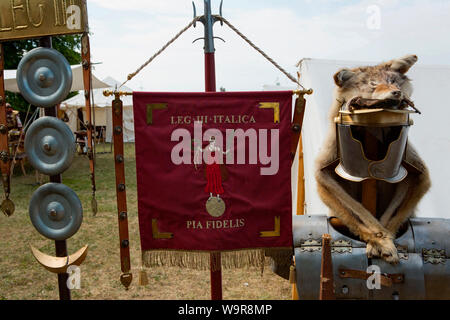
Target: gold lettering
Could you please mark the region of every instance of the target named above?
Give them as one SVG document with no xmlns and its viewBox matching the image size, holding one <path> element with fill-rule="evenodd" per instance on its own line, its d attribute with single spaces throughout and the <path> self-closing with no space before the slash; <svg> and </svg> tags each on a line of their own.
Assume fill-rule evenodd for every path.
<svg viewBox="0 0 450 320">
<path fill-rule="evenodd" d="M 0 32 L 11 31 L 12 31 L 12 27 L 7 27 L 3 26 L 3 23 L 7 23 L 6 22 L 5 16 L 7 11 L 2 9 L 1 11 L 0 9 Z"/>
<path fill-rule="evenodd" d="M 67 4 L 66 0 L 54 0 L 54 4 L 55 22 L 55 26 L 61 26 L 66 25 L 67 17 Z"/>
<path fill-rule="evenodd" d="M 26 11 L 24 6 L 22 2 L 20 5 L 16 5 L 15 2 L 15 0 L 10 0 L 11 6 L 12 15 L 13 21 L 13 25 L 15 30 L 19 30 L 28 28 L 28 25 L 18 25 L 16 14 L 16 11 L 21 10 Z"/>
<path fill-rule="evenodd" d="M 62 0 L 62 15 L 63 19 L 62 24 L 65 25 L 66 25 L 67 17 L 67 11 L 66 13 L 67 8 L 67 4 L 66 0 Z"/>
<path fill-rule="evenodd" d="M 29 5 L 30 0 L 26 0 L 26 1 L 28 16 L 29 21 L 33 24 L 34 27 L 38 27 L 42 25 L 44 17 L 43 10 L 44 5 L 43 4 L 39 4 L 38 6 L 39 8 L 39 12 L 40 20 L 38 23 L 34 23 L 32 19 L 31 13 L 30 4 Z"/>
<path fill-rule="evenodd" d="M 54 0 L 54 6 L 55 22 L 55 26 L 59 26 L 60 25 L 59 16 L 58 4 L 58 0 Z"/>
</svg>

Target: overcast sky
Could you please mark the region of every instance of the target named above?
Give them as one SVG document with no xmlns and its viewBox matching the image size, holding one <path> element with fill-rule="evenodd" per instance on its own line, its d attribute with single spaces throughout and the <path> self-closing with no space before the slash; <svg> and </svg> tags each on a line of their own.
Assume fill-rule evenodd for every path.
<svg viewBox="0 0 450 320">
<path fill-rule="evenodd" d="M 450 65 L 450 0 L 346 0 L 224 0 L 223 15 L 252 41 L 292 74 L 296 74 L 296 63 L 303 58 L 318 58 L 323 59 L 379 62 L 412 53 L 418 55 L 420 63 L 430 65 Z M 92 58 L 94 62 L 101 62 L 93 72 L 101 78 L 111 76 L 121 82 L 125 80 L 128 74 L 133 72 L 193 19 L 192 0 L 88 0 Z M 203 42 L 191 43 L 196 39 L 203 36 L 203 26 L 199 23 L 196 28 L 191 28 L 184 35 L 127 85 L 135 90 L 156 91 L 204 91 L 204 65 Z M 224 87 L 229 91 L 261 90 L 263 85 L 279 83 L 283 86 L 291 86 L 292 82 L 276 69 L 225 25 L 215 23 L 214 35 L 223 38 L 226 42 L 216 41 L 217 88 Z M 203 1 L 196 0 L 197 15 L 203 15 Z M 220 0 L 212 0 L 213 14 L 218 14 Z"/>
</svg>

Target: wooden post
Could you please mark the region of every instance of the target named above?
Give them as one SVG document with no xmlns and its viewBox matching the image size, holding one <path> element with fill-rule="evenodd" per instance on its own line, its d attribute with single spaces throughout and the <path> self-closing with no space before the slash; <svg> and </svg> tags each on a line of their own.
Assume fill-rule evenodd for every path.
<svg viewBox="0 0 450 320">
<path fill-rule="evenodd" d="M 322 238 L 322 257 L 321 266 L 320 289 L 320 300 L 335 300 L 334 281 L 333 269 L 331 249 L 331 235 L 325 234 Z"/>
<path fill-rule="evenodd" d="M 210 271 L 211 293 L 211 300 L 223 300 L 222 280 L 221 257 L 221 252 L 215 252 L 210 254 Z M 216 92 L 215 60 L 215 56 L 214 52 L 210 53 L 205 51 L 205 92 Z"/>
<path fill-rule="evenodd" d="M 4 190 L 5 196 L 8 197 L 10 190 L 10 167 L 8 139 L 7 119 L 6 100 L 5 88 L 4 75 L 4 63 L 5 59 L 4 55 L 3 46 L 0 42 L 0 124 L 1 128 L 0 139 L 0 155 L 1 153 L 0 165 L 2 178 L 2 182 Z"/>
<path fill-rule="evenodd" d="M 63 274 L 58 274 L 58 284 L 59 290 L 60 300 L 71 300 L 71 295 L 70 290 L 67 285 L 68 276 L 67 272 Z M 65 240 L 63 241 L 55 241 L 55 249 L 57 257 L 67 257 L 68 255 L 67 248 L 67 244 Z M 40 39 L 40 47 L 52 48 L 52 38 L 49 36 Z M 57 110 L 56 105 L 55 107 L 47 108 L 45 110 L 45 116 L 52 117 L 57 117 Z M 50 176 L 50 182 L 55 183 L 62 183 L 62 175 Z"/>
<path fill-rule="evenodd" d="M 90 163 L 92 194 L 93 195 L 92 202 L 96 201 L 95 198 L 96 187 L 95 180 L 95 166 L 94 151 L 95 145 L 94 138 L 95 140 L 96 129 L 93 125 L 92 118 L 92 109 L 94 108 L 95 113 L 95 106 L 91 106 L 91 93 L 92 85 L 91 81 L 92 77 L 91 75 L 92 69 L 91 63 L 90 46 L 89 37 L 88 33 L 84 33 L 81 40 L 82 46 L 81 50 L 82 56 L 83 75 L 85 98 L 86 113 L 87 121 L 88 155 Z M 96 215 L 96 205 L 92 207 L 94 215 Z"/>
<path fill-rule="evenodd" d="M 130 256 L 129 241 L 128 219 L 127 206 L 126 192 L 124 156 L 123 127 L 123 104 L 120 98 L 120 94 L 116 93 L 115 95 L 115 99 L 112 104 L 113 124 L 114 155 L 115 163 L 116 187 L 117 200 L 118 218 L 119 228 L 120 248 L 121 268 L 122 272 L 121 279 L 121 283 L 127 290 L 131 284 L 132 280 Z"/>
</svg>

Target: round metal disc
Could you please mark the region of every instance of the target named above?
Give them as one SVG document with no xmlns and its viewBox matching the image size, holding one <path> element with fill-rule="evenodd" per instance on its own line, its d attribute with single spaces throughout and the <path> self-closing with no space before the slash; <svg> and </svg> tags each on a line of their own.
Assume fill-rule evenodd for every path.
<svg viewBox="0 0 450 320">
<path fill-rule="evenodd" d="M 69 127 L 62 121 L 53 117 L 43 117 L 33 123 L 29 128 L 26 134 L 25 143 L 25 149 L 30 163 L 35 169 L 44 174 L 52 176 L 60 174 L 67 170 L 72 163 L 76 150 L 76 143 L 74 135 Z"/>
<path fill-rule="evenodd" d="M 9 217 L 13 215 L 15 211 L 15 206 L 13 202 L 9 199 L 5 199 L 2 203 L 0 207 L 1 210 L 5 215 Z"/>
<path fill-rule="evenodd" d="M 207 201 L 206 205 L 206 209 L 209 214 L 213 217 L 220 217 L 225 213 L 226 207 L 225 202 L 221 199 L 216 197 L 212 197 Z"/>
<path fill-rule="evenodd" d="M 45 108 L 52 107 L 62 102 L 70 92 L 72 86 L 73 76 L 70 65 L 64 56 L 56 50 L 48 48 L 39 47 L 29 51 L 22 59 L 19 64 L 17 71 L 17 83 L 21 94 L 29 103 L 36 106 Z"/>
<path fill-rule="evenodd" d="M 62 184 L 50 183 L 39 188 L 32 196 L 29 207 L 29 213 L 31 221 L 38 232 L 44 236 L 52 240 L 59 241 L 66 240 L 73 236 L 78 231 L 81 226 L 83 218 L 83 211 L 81 202 L 75 192 L 68 187 Z"/>
</svg>

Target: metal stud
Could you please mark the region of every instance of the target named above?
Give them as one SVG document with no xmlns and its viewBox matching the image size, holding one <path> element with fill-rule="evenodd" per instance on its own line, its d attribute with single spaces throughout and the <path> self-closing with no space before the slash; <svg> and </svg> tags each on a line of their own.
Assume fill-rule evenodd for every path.
<svg viewBox="0 0 450 320">
<path fill-rule="evenodd" d="M 121 155 L 117 155 L 116 158 L 116 162 L 120 164 L 124 162 L 124 157 Z"/>
<path fill-rule="evenodd" d="M 121 212 L 119 216 L 120 220 L 122 220 L 122 221 L 126 219 L 127 219 L 128 215 L 127 212 Z"/>
<path fill-rule="evenodd" d="M 115 134 L 119 135 L 122 134 L 123 130 L 122 127 L 118 126 L 114 128 L 114 130 Z"/>
</svg>

